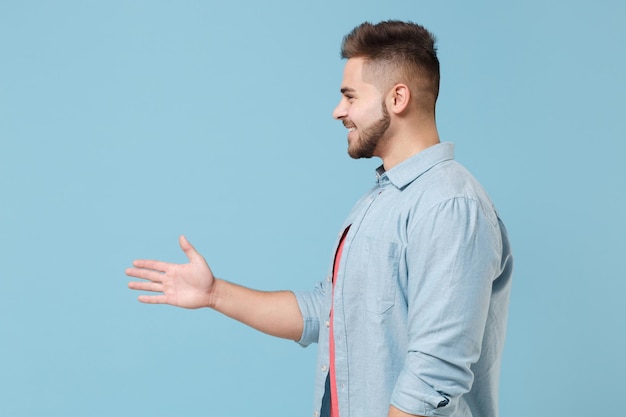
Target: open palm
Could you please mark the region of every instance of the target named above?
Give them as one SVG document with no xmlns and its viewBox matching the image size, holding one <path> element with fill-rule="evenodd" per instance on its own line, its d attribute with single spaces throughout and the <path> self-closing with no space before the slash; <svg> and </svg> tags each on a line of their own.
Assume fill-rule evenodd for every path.
<svg viewBox="0 0 626 417">
<path fill-rule="evenodd" d="M 126 275 L 147 281 L 131 281 L 128 285 L 130 289 L 161 293 L 157 295 L 142 295 L 138 298 L 140 302 L 152 304 L 169 304 L 175 306 L 192 309 L 210 306 L 211 294 L 215 281 L 212 271 L 205 260 L 187 240 L 183 235 L 179 240 L 180 246 L 190 261 L 186 264 L 177 264 L 151 260 L 137 260 L 133 262 L 133 267 L 126 270 Z"/>
</svg>

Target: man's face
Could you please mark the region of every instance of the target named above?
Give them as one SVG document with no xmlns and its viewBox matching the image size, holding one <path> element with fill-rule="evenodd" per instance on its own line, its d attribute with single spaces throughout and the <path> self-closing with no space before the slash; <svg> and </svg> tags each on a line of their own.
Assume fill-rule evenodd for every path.
<svg viewBox="0 0 626 417">
<path fill-rule="evenodd" d="M 342 97 L 340 102 L 333 112 L 333 117 L 342 121 L 345 127 L 349 129 L 348 138 L 348 154 L 353 158 L 369 158 L 373 156 L 381 156 L 382 151 L 390 123 L 390 119 L 383 96 L 376 86 L 363 80 L 364 62 L 363 58 L 351 58 L 346 62 L 341 89 Z"/>
</svg>

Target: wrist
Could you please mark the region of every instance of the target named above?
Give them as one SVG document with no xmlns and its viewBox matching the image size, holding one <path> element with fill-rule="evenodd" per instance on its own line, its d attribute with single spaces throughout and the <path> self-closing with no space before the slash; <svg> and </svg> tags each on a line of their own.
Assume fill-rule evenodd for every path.
<svg viewBox="0 0 626 417">
<path fill-rule="evenodd" d="M 206 307 L 210 308 L 214 310 L 218 310 L 218 307 L 220 295 L 224 282 L 222 279 L 214 278 L 213 284 L 211 286 L 207 294 L 207 298 Z"/>
</svg>

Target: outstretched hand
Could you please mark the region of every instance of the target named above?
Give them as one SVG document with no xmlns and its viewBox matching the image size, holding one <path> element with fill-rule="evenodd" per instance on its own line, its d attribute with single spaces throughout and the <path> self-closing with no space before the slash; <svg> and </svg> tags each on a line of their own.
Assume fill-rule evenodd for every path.
<svg viewBox="0 0 626 417">
<path fill-rule="evenodd" d="M 215 283 L 215 278 L 206 261 L 187 240 L 184 236 L 180 236 L 179 244 L 189 260 L 188 264 L 176 264 L 150 260 L 137 260 L 133 262 L 133 267 L 126 270 L 126 275 L 147 281 L 132 281 L 128 283 L 129 289 L 161 293 L 157 295 L 141 295 L 137 298 L 140 302 L 152 304 L 169 304 L 175 306 L 192 309 L 203 307 L 209 307 L 211 303 L 211 293 Z"/>
</svg>

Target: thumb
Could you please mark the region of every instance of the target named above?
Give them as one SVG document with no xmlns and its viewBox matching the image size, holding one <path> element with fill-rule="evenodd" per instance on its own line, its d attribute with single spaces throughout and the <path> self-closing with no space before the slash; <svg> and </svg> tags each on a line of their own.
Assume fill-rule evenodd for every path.
<svg viewBox="0 0 626 417">
<path fill-rule="evenodd" d="M 204 259 L 203 258 L 186 238 L 184 235 L 181 235 L 179 239 L 179 245 L 186 255 L 190 262 L 195 262 L 200 261 L 201 263 Z"/>
</svg>

